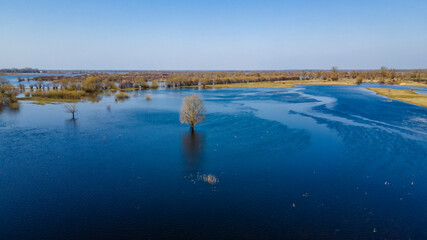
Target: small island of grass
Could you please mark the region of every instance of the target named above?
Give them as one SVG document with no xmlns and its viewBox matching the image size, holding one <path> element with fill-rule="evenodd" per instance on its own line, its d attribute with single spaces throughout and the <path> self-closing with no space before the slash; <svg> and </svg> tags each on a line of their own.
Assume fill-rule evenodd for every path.
<svg viewBox="0 0 427 240">
<path fill-rule="evenodd" d="M 386 97 L 393 99 L 402 101 L 414 104 L 421 106 L 427 107 L 427 95 L 416 93 L 415 91 L 411 90 L 390 89 L 388 88 L 366 88 L 368 89 Z"/>
</svg>

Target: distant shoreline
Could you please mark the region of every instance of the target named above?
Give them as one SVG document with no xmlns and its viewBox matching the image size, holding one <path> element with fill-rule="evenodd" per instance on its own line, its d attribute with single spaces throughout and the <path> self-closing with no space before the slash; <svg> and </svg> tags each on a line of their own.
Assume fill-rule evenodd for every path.
<svg viewBox="0 0 427 240">
<path fill-rule="evenodd" d="M 253 82 L 245 83 L 233 83 L 225 84 L 207 85 L 207 87 L 214 88 L 291 88 L 300 85 L 354 85 L 354 80 L 332 81 L 326 81 L 318 79 L 314 79 L 312 80 L 296 80 L 274 81 Z"/>
<path fill-rule="evenodd" d="M 329 86 L 340 85 L 357 85 L 353 79 L 343 79 L 336 81 L 330 81 L 319 79 L 313 79 L 311 80 L 297 80 L 275 81 L 252 82 L 246 83 L 234 83 L 224 84 L 208 85 L 205 87 L 214 88 L 291 88 L 300 85 L 325 85 Z M 423 87 L 427 87 L 427 84 L 420 83 L 416 82 L 404 82 L 396 85 L 397 86 L 402 86 Z M 381 83 L 377 80 L 368 80 L 364 79 L 362 83 Z"/>
<path fill-rule="evenodd" d="M 51 74 L 56 74 L 54 73 L 0 73 L 0 76 L 6 76 L 21 75 L 36 75 Z"/>
</svg>

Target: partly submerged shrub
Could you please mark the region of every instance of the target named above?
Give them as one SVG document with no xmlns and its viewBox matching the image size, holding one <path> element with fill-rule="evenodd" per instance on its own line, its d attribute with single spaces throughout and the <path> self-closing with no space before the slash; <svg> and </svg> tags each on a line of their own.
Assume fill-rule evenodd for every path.
<svg viewBox="0 0 427 240">
<path fill-rule="evenodd" d="M 20 90 L 19 89 L 14 87 L 13 85 L 5 83 L 1 83 L 3 84 L 0 84 L 0 105 L 6 104 L 10 105 L 9 104 L 17 102 L 16 96 L 18 95 Z"/>
<path fill-rule="evenodd" d="M 116 94 L 115 97 L 115 101 L 123 101 L 129 98 L 129 94 L 128 94 L 124 92 L 120 92 Z"/>
<path fill-rule="evenodd" d="M 359 85 L 362 83 L 363 83 L 363 79 L 360 75 L 356 77 L 356 84 Z"/>
<path fill-rule="evenodd" d="M 157 89 L 159 86 L 157 82 L 152 82 L 151 87 L 153 89 Z"/>
<path fill-rule="evenodd" d="M 150 94 L 146 94 L 145 96 L 146 100 L 152 100 L 152 96 Z"/>
<path fill-rule="evenodd" d="M 144 89 L 148 89 L 150 87 L 148 83 L 144 81 L 142 82 L 141 83 L 141 88 Z"/>
<path fill-rule="evenodd" d="M 11 110 L 18 110 L 20 106 L 20 103 L 18 102 L 10 102 L 8 105 Z"/>
</svg>

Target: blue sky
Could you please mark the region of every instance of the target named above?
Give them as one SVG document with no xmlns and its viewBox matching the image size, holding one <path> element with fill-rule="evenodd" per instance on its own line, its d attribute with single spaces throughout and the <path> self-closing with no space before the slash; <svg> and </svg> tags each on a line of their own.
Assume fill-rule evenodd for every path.
<svg viewBox="0 0 427 240">
<path fill-rule="evenodd" d="M 233 70 L 329 69 L 332 65 L 342 69 L 374 69 L 383 66 L 394 68 L 427 68 L 427 0 L 360 0 L 324 1 L 320 0 L 284 1 L 201 0 L 195 1 L 176 0 L 130 1 L 97 1 L 93 0 L 81 1 L 38 1 L 0 0 L 0 68 L 17 67 L 35 67 L 43 69 L 99 69 L 174 70 Z"/>
</svg>

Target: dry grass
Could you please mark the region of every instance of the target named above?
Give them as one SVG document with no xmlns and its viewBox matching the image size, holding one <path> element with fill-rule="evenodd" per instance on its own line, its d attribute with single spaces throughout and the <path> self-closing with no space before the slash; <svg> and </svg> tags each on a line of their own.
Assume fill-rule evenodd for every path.
<svg viewBox="0 0 427 240">
<path fill-rule="evenodd" d="M 386 89 L 388 88 L 368 88 L 368 89 L 377 93 L 378 94 L 388 97 L 392 99 L 398 100 L 414 104 L 421 106 L 427 107 L 427 95 L 415 93 L 417 92 L 410 90 Z"/>
<path fill-rule="evenodd" d="M 48 98 L 57 99 L 74 99 L 72 100 L 80 99 L 88 95 L 83 91 L 62 90 L 52 90 L 50 91 L 39 91 L 31 92 L 32 97 Z"/>
<path fill-rule="evenodd" d="M 41 91 L 25 92 L 25 97 L 18 98 L 18 100 L 25 101 L 33 101 L 33 103 L 41 105 L 48 104 L 53 104 L 63 102 L 70 102 L 68 103 L 80 101 L 84 99 L 89 99 L 94 97 L 95 95 L 88 94 L 83 91 L 71 90 L 52 90 L 50 91 Z"/>
<path fill-rule="evenodd" d="M 398 85 L 404 86 L 408 86 L 423 87 L 427 87 L 427 84 L 423 83 L 415 82 L 411 82 L 407 81 L 409 82 L 403 82 Z"/>
<path fill-rule="evenodd" d="M 33 97 L 20 97 L 22 98 L 17 98 L 17 100 L 22 101 L 32 101 L 33 104 L 41 105 L 50 104 L 56 104 L 64 102 L 69 103 L 77 102 L 81 100 L 77 99 L 65 99 L 51 98 Z"/>
</svg>

